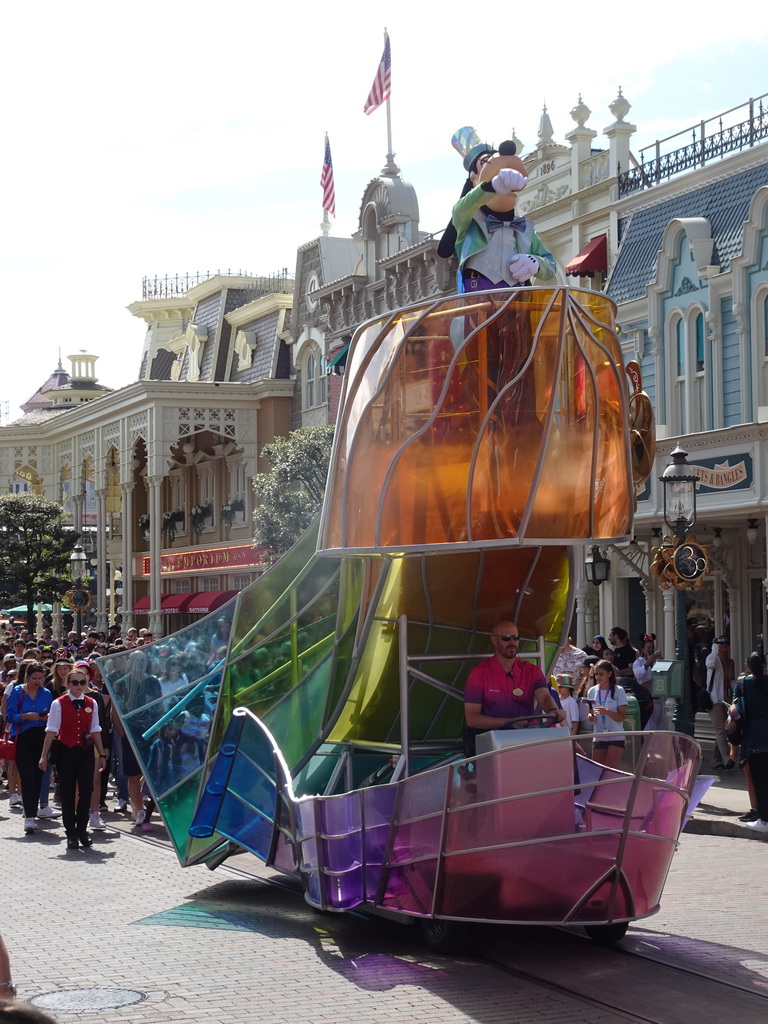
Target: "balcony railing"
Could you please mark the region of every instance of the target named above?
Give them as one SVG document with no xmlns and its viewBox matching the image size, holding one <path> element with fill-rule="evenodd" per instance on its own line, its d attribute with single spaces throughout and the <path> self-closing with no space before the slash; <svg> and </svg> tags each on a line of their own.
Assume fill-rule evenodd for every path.
<svg viewBox="0 0 768 1024">
<path fill-rule="evenodd" d="M 640 164 L 618 174 L 619 197 L 657 184 L 679 173 L 697 167 L 704 167 L 708 161 L 720 158 L 729 153 L 756 145 L 768 137 L 768 110 L 763 101 L 768 97 L 767 93 L 682 131 L 656 142 L 640 151 Z M 686 144 L 663 152 L 667 145 L 687 137 L 691 138 Z"/>
<path fill-rule="evenodd" d="M 251 283 L 243 290 L 248 293 L 247 301 L 272 293 L 285 293 L 293 290 L 293 277 L 288 274 L 287 267 L 270 276 L 256 276 L 244 271 L 223 270 L 188 273 L 181 275 L 158 277 L 143 277 L 142 282 L 142 300 L 163 299 L 170 299 L 184 296 L 190 289 L 216 275 L 251 278 Z"/>
</svg>

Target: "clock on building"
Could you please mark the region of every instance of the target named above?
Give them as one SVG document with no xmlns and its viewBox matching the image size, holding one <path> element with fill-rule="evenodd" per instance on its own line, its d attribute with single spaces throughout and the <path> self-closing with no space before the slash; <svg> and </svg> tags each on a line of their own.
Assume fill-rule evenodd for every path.
<svg viewBox="0 0 768 1024">
<path fill-rule="evenodd" d="M 316 272 L 313 272 L 308 276 L 305 293 L 306 303 L 309 310 L 314 313 L 318 306 L 318 300 L 311 295 L 311 293 L 320 287 L 319 277 Z"/>
</svg>

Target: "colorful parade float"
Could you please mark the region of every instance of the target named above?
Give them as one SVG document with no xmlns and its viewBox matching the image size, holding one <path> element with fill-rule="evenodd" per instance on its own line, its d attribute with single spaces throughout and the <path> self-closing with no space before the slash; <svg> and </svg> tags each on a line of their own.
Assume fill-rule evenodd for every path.
<svg viewBox="0 0 768 1024">
<path fill-rule="evenodd" d="M 351 343 L 323 513 L 295 547 L 223 609 L 157 644 L 103 660 L 104 675 L 181 863 L 217 865 L 245 850 L 298 881 L 309 904 L 326 911 L 360 910 L 420 921 L 433 946 L 447 948 L 465 922 L 578 925 L 602 943 L 619 940 L 629 922 L 656 912 L 700 764 L 700 748 L 690 736 L 669 732 L 627 733 L 622 763 L 614 770 L 591 759 L 591 737 L 548 727 L 490 732 L 468 758 L 462 743 L 464 685 L 470 668 L 490 653 L 489 632 L 499 618 L 513 618 L 522 636 L 521 653 L 547 671 L 571 627 L 574 554 L 588 544 L 631 540 L 635 494 L 651 469 L 654 447 L 652 414 L 635 366 L 624 367 L 611 302 L 602 294 L 565 288 L 520 287 L 431 299 L 364 323 Z M 164 663 L 172 654 L 184 660 L 183 681 L 166 684 Z"/>
</svg>

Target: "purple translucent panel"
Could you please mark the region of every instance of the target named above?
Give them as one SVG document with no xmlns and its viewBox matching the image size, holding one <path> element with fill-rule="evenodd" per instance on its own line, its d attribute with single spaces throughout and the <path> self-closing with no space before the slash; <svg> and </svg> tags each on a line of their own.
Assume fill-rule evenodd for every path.
<svg viewBox="0 0 768 1024">
<path fill-rule="evenodd" d="M 316 906 L 322 906 L 322 899 L 319 870 L 317 871 L 314 844 L 312 842 L 307 861 L 300 860 L 300 869 L 305 888 L 305 893 L 307 901 Z M 302 844 L 302 858 L 306 852 L 306 844 Z"/>
<path fill-rule="evenodd" d="M 443 814 L 411 823 L 399 824 L 395 829 L 394 840 L 388 861 L 392 864 L 407 862 L 413 859 L 439 855 L 440 846 L 441 827 Z"/>
<path fill-rule="evenodd" d="M 326 899 L 326 905 L 331 908 L 342 910 L 357 906 L 363 901 L 363 874 L 361 866 L 344 874 L 326 873 L 323 877 L 323 882 Z"/>
<path fill-rule="evenodd" d="M 325 835 L 343 836 L 361 830 L 361 802 L 359 792 L 355 792 L 341 796 L 324 799 L 320 805 L 322 812 L 322 830 Z"/>
<path fill-rule="evenodd" d="M 452 768 L 449 809 L 444 837 L 440 885 L 434 894 L 441 839 L 440 814 L 407 823 L 401 814 L 394 830 L 381 904 L 417 915 L 434 913 L 461 918 L 529 922 L 595 923 L 647 915 L 657 906 L 682 820 L 686 797 L 670 788 L 688 780 L 699 756 L 694 744 L 680 744 L 675 737 L 654 736 L 638 742 L 639 768 L 651 764 L 655 778 L 637 777 L 624 771 L 605 768 L 582 755 L 574 757 L 573 740 L 567 739 L 504 749 Z M 427 810 L 430 790 L 423 778 L 402 781 L 403 806 Z M 438 771 L 433 778 L 444 779 L 445 771 Z"/>
<path fill-rule="evenodd" d="M 365 864 L 365 899 L 370 902 L 375 902 L 379 887 L 382 874 L 382 866 L 384 862 L 391 825 L 379 825 L 366 828 L 364 838 Z"/>
<path fill-rule="evenodd" d="M 397 786 L 388 785 L 368 788 L 362 791 L 363 796 L 366 831 L 377 825 L 384 825 L 388 827 L 391 822 L 397 794 Z"/>
<path fill-rule="evenodd" d="M 449 815 L 445 843 L 446 852 L 463 851 L 502 844 L 524 842 L 536 838 L 556 837 L 576 833 L 577 823 L 572 792 L 534 796 L 518 800 L 481 807 L 468 807 L 456 810 Z"/>
<path fill-rule="evenodd" d="M 385 890 L 381 905 L 393 909 L 399 909 L 410 913 L 423 915 L 432 913 L 433 892 L 435 884 L 437 865 L 436 859 L 390 869 L 387 873 Z"/>
<path fill-rule="evenodd" d="M 402 798 L 399 814 L 400 821 L 416 818 L 432 814 L 442 814 L 445 799 L 446 787 L 446 780 L 449 770 L 446 768 L 409 778 L 402 783 Z"/>
<path fill-rule="evenodd" d="M 353 868 L 360 867 L 362 862 L 362 845 L 360 833 L 356 833 L 342 838 L 338 837 L 331 839 L 326 838 L 322 842 L 323 863 L 326 870 L 336 873 L 345 872 Z"/>
</svg>

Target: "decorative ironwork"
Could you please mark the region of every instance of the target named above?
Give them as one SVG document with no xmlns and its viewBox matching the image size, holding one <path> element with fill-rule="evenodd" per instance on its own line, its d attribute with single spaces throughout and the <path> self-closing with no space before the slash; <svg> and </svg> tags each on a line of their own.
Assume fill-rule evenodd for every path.
<svg viewBox="0 0 768 1024">
<path fill-rule="evenodd" d="M 190 289 L 214 276 L 243 277 L 253 279 L 244 290 L 244 303 L 268 294 L 292 292 L 294 277 L 288 273 L 287 267 L 273 274 L 265 276 L 255 276 L 245 271 L 223 270 L 188 273 L 181 275 L 158 277 L 145 276 L 142 280 L 142 300 L 167 299 L 184 296 Z"/>
<path fill-rule="evenodd" d="M 674 587 L 677 591 L 701 588 L 704 576 L 711 572 L 709 547 L 701 544 L 694 534 L 685 539 L 664 537 L 661 545 L 652 549 L 653 560 L 650 568 L 651 572 L 659 578 L 659 586 L 663 589 Z"/>
<path fill-rule="evenodd" d="M 726 154 L 752 146 L 768 138 L 768 109 L 763 102 L 767 93 L 680 132 L 656 142 L 640 151 L 640 165 L 618 173 L 618 189 L 620 197 L 654 185 L 677 174 L 695 167 L 702 167 L 711 160 L 722 158 Z M 662 145 L 689 135 L 691 141 L 666 153 L 661 152 Z M 723 122 L 728 116 L 748 109 L 748 116 L 729 125 Z M 646 161 L 644 154 L 653 150 L 653 157 Z M 717 126 L 715 131 L 708 130 L 710 125 Z"/>
</svg>

